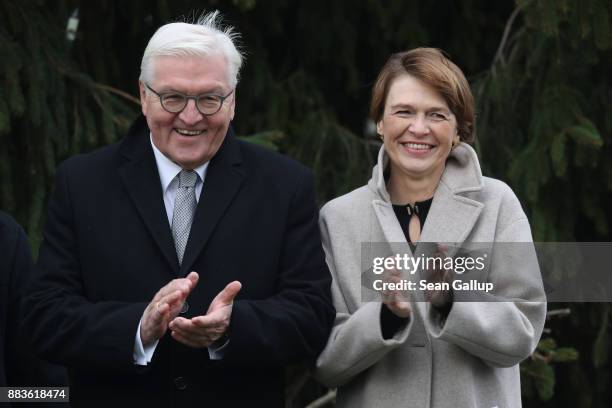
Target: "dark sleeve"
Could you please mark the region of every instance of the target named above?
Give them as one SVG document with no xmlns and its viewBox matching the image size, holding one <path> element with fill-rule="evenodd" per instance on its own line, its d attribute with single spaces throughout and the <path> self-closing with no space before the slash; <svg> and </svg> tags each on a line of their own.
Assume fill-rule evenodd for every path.
<svg viewBox="0 0 612 408">
<path fill-rule="evenodd" d="M 278 294 L 263 300 L 239 300 L 234 303 L 231 321 L 229 345 L 223 359 L 227 362 L 252 363 L 278 365 L 301 360 L 314 360 L 326 344 L 335 316 L 335 312 L 331 298 L 331 275 L 325 262 L 318 225 L 318 211 L 315 198 L 313 178 L 311 172 L 305 173 L 297 185 L 290 204 L 289 217 L 281 251 L 281 264 L 278 273 Z"/>
<path fill-rule="evenodd" d="M 14 242 L 14 249 L 8 252 L 7 258 L 9 275 L 7 326 L 6 337 L 7 341 L 5 350 L 6 362 L 7 384 L 11 386 L 67 386 L 67 374 L 65 368 L 51 364 L 38 358 L 22 325 L 23 298 L 32 272 L 32 260 L 26 236 L 21 227 L 15 225 L 9 235 Z"/>
<path fill-rule="evenodd" d="M 37 351 L 50 360 L 71 367 L 83 367 L 89 369 L 118 369 L 135 370 L 133 362 L 133 351 L 136 331 L 146 304 L 114 301 L 91 302 L 86 296 L 80 262 L 79 249 L 73 206 L 75 193 L 70 190 L 70 175 L 77 174 L 79 170 L 76 164 L 69 168 L 64 164 L 58 168 L 55 189 L 49 204 L 43 239 L 29 295 L 26 299 L 25 324 Z"/>
<path fill-rule="evenodd" d="M 408 318 L 402 318 L 396 315 L 383 303 L 381 307 L 381 312 L 380 319 L 382 335 L 383 339 L 387 340 L 393 338 L 398 331 L 407 324 L 411 320 Z"/>
</svg>

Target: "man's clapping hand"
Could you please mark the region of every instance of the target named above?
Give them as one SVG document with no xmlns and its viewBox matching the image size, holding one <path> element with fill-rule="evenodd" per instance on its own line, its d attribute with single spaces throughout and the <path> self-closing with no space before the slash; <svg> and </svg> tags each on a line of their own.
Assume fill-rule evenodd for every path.
<svg viewBox="0 0 612 408">
<path fill-rule="evenodd" d="M 186 299 L 198 282 L 199 277 L 196 272 L 191 272 L 187 277 L 173 280 L 159 290 L 144 311 L 140 327 L 140 335 L 143 346 L 146 346 L 161 338 L 166 333 L 169 323 L 179 314 Z"/>
<path fill-rule="evenodd" d="M 172 337 L 176 340 L 190 347 L 197 348 L 201 348 L 208 347 L 227 333 L 229 327 L 233 304 L 233 300 L 241 289 L 242 285 L 239 281 L 233 281 L 226 286 L 213 300 L 210 305 L 206 314 L 189 319 L 181 317 L 177 317 L 172 320 L 169 325 Z"/>
</svg>

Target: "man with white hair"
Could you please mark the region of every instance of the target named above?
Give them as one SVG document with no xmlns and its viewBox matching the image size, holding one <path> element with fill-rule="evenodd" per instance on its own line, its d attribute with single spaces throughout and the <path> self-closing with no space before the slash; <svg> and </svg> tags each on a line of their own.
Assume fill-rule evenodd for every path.
<svg viewBox="0 0 612 408">
<path fill-rule="evenodd" d="M 330 295 L 331 281 L 320 243 L 312 173 L 296 162 L 234 137 L 230 124 L 234 116 L 238 75 L 243 59 L 233 43 L 237 35 L 230 28 L 220 29 L 217 12 L 202 17 L 196 24 L 174 23 L 163 26 L 153 35 L 143 55 L 139 85 L 143 113 L 120 143 L 69 159 L 59 167 L 37 267 L 37 275 L 28 302 L 26 322 L 37 350 L 44 356 L 71 368 L 70 398 L 73 405 L 147 401 L 147 405 L 206 406 L 283 406 L 283 368 L 289 363 L 314 360 L 324 346 L 335 316 Z"/>
</svg>

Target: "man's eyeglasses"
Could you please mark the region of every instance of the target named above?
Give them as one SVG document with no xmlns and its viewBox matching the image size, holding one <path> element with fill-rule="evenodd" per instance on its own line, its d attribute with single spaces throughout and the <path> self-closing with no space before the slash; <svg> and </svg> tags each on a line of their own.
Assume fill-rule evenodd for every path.
<svg viewBox="0 0 612 408">
<path fill-rule="evenodd" d="M 166 92 L 160 93 L 151 88 L 148 84 L 145 84 L 146 87 L 156 95 L 157 95 L 164 110 L 171 113 L 180 113 L 185 107 L 190 99 L 194 100 L 198 111 L 203 115 L 208 116 L 215 114 L 220 110 L 224 102 L 233 92 L 233 90 L 226 95 L 225 96 L 207 93 L 195 96 L 191 96 L 177 92 Z"/>
</svg>

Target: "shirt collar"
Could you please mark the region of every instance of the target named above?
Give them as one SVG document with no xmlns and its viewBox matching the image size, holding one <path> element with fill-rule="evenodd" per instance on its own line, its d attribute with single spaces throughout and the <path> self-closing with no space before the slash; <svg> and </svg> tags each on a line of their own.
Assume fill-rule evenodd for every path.
<svg viewBox="0 0 612 408">
<path fill-rule="evenodd" d="M 172 161 L 157 148 L 153 142 L 151 134 L 150 136 L 150 140 L 153 150 L 158 170 L 163 191 L 165 193 L 170 184 L 180 172 L 182 169 L 179 165 Z M 199 180 L 204 181 L 209 162 L 206 162 L 193 170 L 199 175 Z"/>
</svg>

